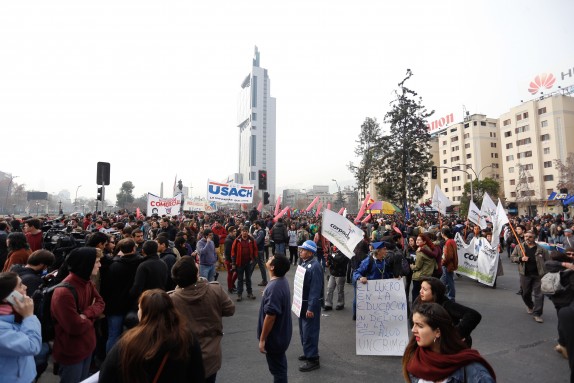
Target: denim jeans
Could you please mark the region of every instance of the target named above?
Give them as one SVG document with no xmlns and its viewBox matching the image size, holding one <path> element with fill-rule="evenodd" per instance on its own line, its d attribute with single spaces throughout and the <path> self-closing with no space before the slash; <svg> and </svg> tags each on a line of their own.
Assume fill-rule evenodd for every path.
<svg viewBox="0 0 574 383">
<path fill-rule="evenodd" d="M 259 251 L 258 254 L 256 261 L 252 262 L 250 271 L 251 273 L 252 274 L 256 266 L 257 265 L 258 265 L 261 273 L 262 281 L 266 283 L 268 282 L 267 274 L 264 257 L 265 256 L 263 251 Z"/>
<path fill-rule="evenodd" d="M 446 294 L 448 299 L 452 301 L 455 301 L 455 289 L 454 276 L 454 272 L 448 272 L 446 267 L 442 265 L 442 271 L 443 271 L 442 275 L 440 279 L 442 283 L 446 286 L 447 294 Z"/>
<path fill-rule="evenodd" d="M 88 357 L 76 364 L 68 365 L 60 364 L 59 369 L 60 383 L 77 383 L 82 381 L 89 377 L 89 370 L 91 362 L 92 356 L 91 353 Z"/>
<path fill-rule="evenodd" d="M 286 248 L 285 243 L 276 243 L 275 246 L 275 254 L 286 255 Z"/>
<path fill-rule="evenodd" d="M 268 366 L 270 372 L 273 376 L 273 383 L 288 383 L 287 375 L 288 367 L 287 363 L 287 359 L 285 353 L 275 354 L 277 353 L 265 353 Z"/>
<path fill-rule="evenodd" d="M 115 344 L 119 338 L 123 330 L 124 315 L 107 315 L 108 331 L 108 338 L 106 344 L 106 355 Z"/>
<path fill-rule="evenodd" d="M 215 273 L 215 264 L 211 265 L 200 265 L 200 276 L 208 280 L 209 282 L 214 281 Z"/>
</svg>

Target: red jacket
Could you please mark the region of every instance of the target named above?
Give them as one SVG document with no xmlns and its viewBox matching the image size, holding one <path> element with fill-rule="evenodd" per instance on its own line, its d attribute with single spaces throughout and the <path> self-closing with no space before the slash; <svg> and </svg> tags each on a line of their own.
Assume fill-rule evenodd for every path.
<svg viewBox="0 0 574 383">
<path fill-rule="evenodd" d="M 250 236 L 245 240 L 240 236 L 233 241 L 231 253 L 232 257 L 232 262 L 238 266 L 243 266 L 247 264 L 256 258 L 258 254 L 257 246 L 254 239 Z M 243 248 L 247 248 L 247 252 L 249 255 L 249 259 L 243 259 Z"/>
<path fill-rule="evenodd" d="M 221 246 L 224 244 L 225 240 L 226 237 L 228 233 L 224 227 L 220 225 L 218 226 L 213 225 L 212 228 L 213 233 L 217 235 L 219 238 L 219 245 Z"/>
<path fill-rule="evenodd" d="M 78 296 L 79 311 L 88 318 L 82 318 L 78 312 L 73 294 L 68 288 L 57 288 L 53 294 L 51 304 L 51 311 L 55 324 L 55 336 L 53 350 L 53 356 L 56 361 L 64 365 L 75 364 L 85 359 L 94 351 L 96 344 L 94 321 L 103 313 L 105 305 L 102 298 L 91 281 L 87 281 L 71 273 L 63 280 L 74 286 Z"/>
<path fill-rule="evenodd" d="M 31 253 L 31 249 L 20 249 L 9 253 L 6 260 L 2 271 L 6 272 L 10 271 L 11 266 L 16 264 L 25 265 L 27 264 L 27 261 Z"/>
<path fill-rule="evenodd" d="M 25 234 L 27 241 L 32 252 L 39 250 L 43 248 L 43 235 L 42 231 L 38 231 L 36 234 L 28 233 Z"/>
</svg>

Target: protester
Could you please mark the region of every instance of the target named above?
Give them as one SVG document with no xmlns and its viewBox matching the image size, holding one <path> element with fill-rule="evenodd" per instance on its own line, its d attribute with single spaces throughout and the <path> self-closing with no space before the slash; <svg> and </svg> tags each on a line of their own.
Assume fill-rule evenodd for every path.
<svg viewBox="0 0 574 383">
<path fill-rule="evenodd" d="M 203 231 L 203 236 L 197 243 L 197 250 L 199 254 L 200 260 L 200 267 L 199 271 L 201 276 L 211 282 L 214 280 L 216 272 L 215 268 L 218 258 L 215 250 L 214 235 L 211 229 L 208 228 Z"/>
<path fill-rule="evenodd" d="M 301 310 L 299 314 L 299 331 L 304 354 L 298 360 L 306 362 L 299 367 L 299 371 L 306 372 L 320 368 L 318 344 L 319 340 L 321 309 L 323 282 L 323 271 L 315 256 L 317 249 L 315 242 L 311 240 L 307 240 L 299 247 L 300 251 L 300 257 L 302 261 L 301 266 L 306 269 L 303 285 Z"/>
<path fill-rule="evenodd" d="M 256 299 L 252 292 L 251 269 L 251 265 L 255 260 L 258 255 L 258 250 L 255 240 L 249 234 L 248 227 L 243 227 L 241 230 L 241 235 L 237 237 L 233 243 L 231 252 L 232 262 L 232 269 L 236 271 L 238 275 L 237 286 L 237 302 L 242 301 L 243 285 L 244 277 L 247 291 L 247 298 L 252 299 Z"/>
<path fill-rule="evenodd" d="M 17 273 L 22 280 L 22 282 L 27 288 L 27 294 L 31 297 L 42 283 L 42 277 L 47 270 L 55 261 L 55 257 L 53 253 L 47 250 L 42 249 L 33 252 L 28 259 L 26 265 L 14 265 L 11 267 L 11 271 Z"/>
<path fill-rule="evenodd" d="M 41 327 L 38 319 L 34 314 L 34 304 L 31 298 L 26 295 L 26 287 L 16 273 L 3 271 L 0 275 L 0 365 L 2 369 L 0 377 L 0 382 L 13 383 L 29 383 L 35 380 L 37 372 L 34 357 L 41 349 Z M 22 299 L 15 297 L 10 304 L 6 299 L 14 292 L 19 293 Z"/>
<path fill-rule="evenodd" d="M 29 245 L 24 234 L 20 232 L 11 232 L 7 237 L 8 255 L 3 267 L 3 272 L 8 272 L 12 266 L 17 264 L 24 265 L 26 264 L 31 252 Z"/>
<path fill-rule="evenodd" d="M 435 303 L 423 303 L 413 309 L 413 322 L 412 335 L 404 353 L 402 363 L 403 376 L 406 382 L 450 382 L 483 383 L 496 382 L 495 372 L 487 361 L 475 350 L 469 349 L 460 337 L 459 333 L 453 326 L 448 313 L 443 307 Z"/>
<path fill-rule="evenodd" d="M 142 252 L 143 258 L 137 268 L 133 284 L 129 293 L 129 298 L 137 302 L 142 292 L 153 289 L 158 289 L 165 290 L 168 276 L 168 268 L 165 262 L 160 259 L 158 253 L 158 242 L 151 240 L 147 240 L 142 247 Z"/>
<path fill-rule="evenodd" d="M 232 294 L 237 292 L 235 285 L 238 275 L 236 271 L 232 266 L 232 249 L 233 243 L 236 238 L 237 229 L 232 224 L 226 228 L 228 233 L 226 237 L 224 245 L 224 249 L 225 263 L 227 271 L 227 283 L 228 293 Z"/>
<path fill-rule="evenodd" d="M 216 381 L 216 375 L 221 367 L 222 357 L 221 342 L 223 334 L 223 328 L 222 317 L 232 316 L 235 312 L 235 305 L 218 282 L 208 282 L 204 278 L 198 279 L 198 271 L 195 261 L 189 257 L 184 257 L 175 264 L 172 270 L 172 278 L 177 286 L 171 297 L 175 306 L 179 309 L 197 337 L 201 346 L 206 379 L 206 383 L 212 383 Z"/>
<path fill-rule="evenodd" d="M 544 262 L 550 260 L 548 252 L 534 241 L 535 237 L 532 231 L 527 231 L 524 236 L 524 242 L 515 247 L 511 257 L 512 262 L 518 264 L 522 294 L 522 298 L 527 308 L 527 312 L 532 315 L 535 321 L 539 323 L 543 323 L 542 315 L 543 311 L 544 297 L 541 291 L 541 278 L 546 272 Z"/>
<path fill-rule="evenodd" d="M 202 355 L 198 340 L 193 334 L 185 319 L 176 308 L 173 301 L 164 291 L 157 289 L 144 291 L 139 300 L 139 324 L 125 333 L 115 346 L 111 350 L 103 364 L 100 372 L 99 381 L 107 383 L 120 383 L 161 382 L 179 383 L 188 382 L 198 383 L 205 382 Z"/>
<path fill-rule="evenodd" d="M 439 279 L 431 277 L 426 277 L 422 279 L 420 294 L 413 304 L 413 307 L 423 303 L 438 303 L 448 312 L 452 320 L 453 325 L 457 330 L 463 341 L 470 347 L 472 347 L 472 339 L 470 334 L 478 325 L 482 318 L 478 312 L 468 307 L 464 306 L 449 299 L 446 295 L 446 287 Z"/>
<path fill-rule="evenodd" d="M 347 266 L 350 260 L 347 256 L 337 249 L 334 254 L 330 254 L 327 264 L 329 268 L 330 274 L 325 301 L 325 305 L 324 309 L 327 311 L 332 309 L 333 305 L 333 295 L 336 286 L 337 289 L 337 301 L 336 310 L 343 310 L 345 302 L 344 291 Z"/>
<path fill-rule="evenodd" d="M 419 234 L 416 239 L 416 245 L 417 247 L 415 263 L 411 267 L 413 272 L 412 279 L 412 298 L 414 303 L 419 294 L 421 283 L 423 278 L 433 276 L 433 272 L 437 268 L 437 264 L 435 260 L 432 256 L 427 255 L 435 246 L 426 234 Z"/>
<path fill-rule="evenodd" d="M 267 269 L 270 275 L 270 281 L 263 293 L 262 301 L 260 307 L 257 334 L 259 342 L 259 351 L 265 354 L 270 373 L 273 375 L 275 383 L 286 383 L 288 366 L 285 353 L 289 346 L 292 336 L 291 303 L 289 284 L 284 275 L 290 270 L 290 261 L 284 256 L 278 255 L 269 259 L 266 264 Z"/>
<path fill-rule="evenodd" d="M 445 241 L 443 248 L 442 269 L 442 273 L 441 280 L 447 288 L 447 297 L 454 302 L 456 293 L 455 290 L 454 273 L 458 268 L 458 252 L 456 243 L 454 240 L 454 235 L 449 227 L 443 227 L 441 234 Z"/>
<path fill-rule="evenodd" d="M 43 234 L 41 228 L 41 223 L 39 219 L 35 218 L 32 218 L 25 221 L 23 229 L 28 243 L 31 251 L 33 252 L 39 250 L 43 248 Z"/>
</svg>

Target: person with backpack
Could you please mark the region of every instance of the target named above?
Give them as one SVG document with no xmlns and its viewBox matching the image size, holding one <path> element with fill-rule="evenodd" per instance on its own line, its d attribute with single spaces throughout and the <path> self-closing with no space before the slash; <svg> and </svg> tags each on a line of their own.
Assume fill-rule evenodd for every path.
<svg viewBox="0 0 574 383">
<path fill-rule="evenodd" d="M 275 245 L 275 254 L 286 255 L 286 246 L 289 240 L 288 231 L 286 226 L 282 218 L 279 218 L 276 223 L 271 230 L 271 238 Z"/>
<path fill-rule="evenodd" d="M 353 274 L 353 280 L 355 283 L 355 290 L 353 304 L 353 320 L 356 320 L 356 283 L 361 283 L 366 284 L 368 280 L 387 279 L 393 278 L 394 276 L 393 272 L 386 259 L 388 251 L 386 242 L 376 242 L 371 244 L 372 250 L 368 257 L 363 260 Z"/>
<path fill-rule="evenodd" d="M 90 277 L 97 275 L 100 266 L 101 250 L 89 247 L 75 248 L 69 255 L 67 261 L 70 273 L 64 280 L 69 286 L 54 289 L 50 305 L 55 334 L 53 350 L 53 359 L 59 366 L 60 383 L 75 383 L 88 378 L 91 357 L 96 345 L 96 338 L 94 323 L 103 313 L 105 304 Z"/>
<path fill-rule="evenodd" d="M 40 322 L 34 314 L 34 304 L 31 298 L 26 295 L 26 287 L 16 273 L 10 272 L 1 272 L 0 277 L 0 365 L 2 367 L 2 374 L 0 378 L 1 382 L 27 383 L 32 382 L 36 376 L 34 356 L 40 352 L 41 346 L 41 333 Z"/>
</svg>

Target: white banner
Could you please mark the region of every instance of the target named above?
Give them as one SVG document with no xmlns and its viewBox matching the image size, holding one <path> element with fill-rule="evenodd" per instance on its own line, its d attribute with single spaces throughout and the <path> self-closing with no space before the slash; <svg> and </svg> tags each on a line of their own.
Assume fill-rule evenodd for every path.
<svg viewBox="0 0 574 383">
<path fill-rule="evenodd" d="M 207 200 L 210 201 L 229 202 L 238 203 L 251 203 L 253 199 L 254 185 L 242 185 L 234 183 L 224 183 L 208 180 L 207 189 Z"/>
<path fill-rule="evenodd" d="M 507 215 L 504 209 L 500 200 L 499 201 L 497 207 L 496 214 L 494 218 L 493 225 L 493 229 L 491 245 L 493 248 L 497 248 L 500 241 L 500 236 L 502 229 L 505 224 L 509 222 Z"/>
<path fill-rule="evenodd" d="M 186 200 L 184 203 L 184 211 L 212 213 L 218 211 L 216 202 L 198 201 Z"/>
<path fill-rule="evenodd" d="M 484 222 L 484 227 L 482 226 L 481 221 L 481 214 L 480 210 L 473 201 L 470 201 L 469 206 L 468 216 L 468 220 L 481 227 L 481 229 L 487 228 L 486 227 L 486 222 Z"/>
<path fill-rule="evenodd" d="M 485 238 L 473 238 L 467 245 L 458 232 L 455 237 L 458 253 L 458 268 L 456 273 L 469 277 L 489 286 L 493 286 L 495 281 L 498 265 L 498 260 L 499 254 L 496 248 L 492 247 Z"/>
<path fill-rule="evenodd" d="M 294 287 L 294 293 L 292 302 L 292 306 L 291 310 L 294 312 L 297 317 L 300 317 L 302 304 L 302 297 L 303 291 L 304 277 L 306 272 L 305 268 L 299 265 L 296 271 L 293 285 Z"/>
<path fill-rule="evenodd" d="M 484 221 L 484 227 L 481 226 L 482 230 L 486 228 L 486 221 L 493 222 L 497 211 L 497 207 L 494 203 L 486 191 L 484 194 L 482 203 L 481 208 L 481 217 L 482 217 Z"/>
<path fill-rule="evenodd" d="M 326 210 L 323 212 L 322 225 L 322 235 L 333 244 L 344 254 L 349 258 L 351 258 L 355 255 L 353 251 L 358 243 L 363 239 L 364 233 L 360 228 L 356 227 L 353 223 L 342 216 L 330 210 Z"/>
<path fill-rule="evenodd" d="M 452 203 L 448 198 L 442 191 L 438 185 L 435 185 L 435 187 L 432 199 L 431 206 L 432 206 L 438 211 L 445 216 L 447 207 L 451 206 L 453 204 Z"/>
<path fill-rule="evenodd" d="M 160 216 L 167 215 L 171 216 L 175 216 L 180 214 L 181 206 L 182 194 L 180 193 L 175 196 L 171 198 L 162 198 L 158 196 L 148 193 L 147 200 L 147 208 L 146 213 L 148 217 L 154 214 L 158 214 Z"/>
<path fill-rule="evenodd" d="M 358 282 L 356 296 L 357 309 L 356 316 L 356 355 L 387 355 L 402 356 L 409 340 L 408 335 L 408 320 L 406 296 L 404 284 L 402 279 L 369 280 L 366 284 Z"/>
</svg>

